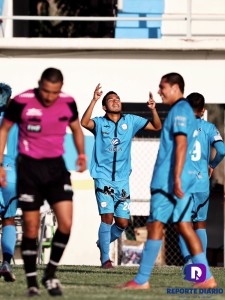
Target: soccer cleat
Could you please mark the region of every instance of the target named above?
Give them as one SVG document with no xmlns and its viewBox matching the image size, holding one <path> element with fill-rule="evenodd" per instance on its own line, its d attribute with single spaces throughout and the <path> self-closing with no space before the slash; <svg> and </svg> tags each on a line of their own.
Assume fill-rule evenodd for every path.
<svg viewBox="0 0 225 300">
<path fill-rule="evenodd" d="M 0 277 L 4 277 L 4 280 L 7 282 L 14 282 L 16 279 L 15 275 L 12 273 L 12 269 L 9 263 L 5 261 L 4 261 L 0 269 Z"/>
<path fill-rule="evenodd" d="M 29 297 L 40 296 L 40 292 L 38 288 L 34 286 L 29 288 L 28 287 L 27 296 Z"/>
<path fill-rule="evenodd" d="M 204 289 L 212 288 L 216 288 L 217 284 L 213 276 L 210 277 L 210 278 L 202 282 L 196 283 L 194 284 L 194 288 L 206 288 Z"/>
<path fill-rule="evenodd" d="M 51 296 L 60 296 L 64 293 L 62 293 L 60 281 L 56 278 L 49 278 L 43 277 L 42 280 L 42 284 L 44 285 L 48 292 Z"/>
<path fill-rule="evenodd" d="M 146 289 L 150 289 L 150 285 L 149 282 L 147 282 L 143 284 L 139 284 L 137 283 L 133 280 L 130 281 L 120 285 L 116 286 L 116 288 L 123 289 L 142 290 Z"/>
<path fill-rule="evenodd" d="M 112 264 L 112 261 L 110 260 L 108 260 L 102 264 L 102 268 L 105 269 L 110 269 L 114 268 Z"/>
</svg>

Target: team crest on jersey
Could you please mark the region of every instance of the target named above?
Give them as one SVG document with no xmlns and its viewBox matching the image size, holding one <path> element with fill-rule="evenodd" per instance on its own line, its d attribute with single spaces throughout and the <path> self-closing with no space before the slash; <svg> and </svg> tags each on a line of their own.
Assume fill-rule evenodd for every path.
<svg viewBox="0 0 225 300">
<path fill-rule="evenodd" d="M 125 124 L 122 124 L 121 126 L 123 130 L 127 130 L 128 127 L 127 124 L 123 123 Z"/>
<path fill-rule="evenodd" d="M 115 137 L 114 137 L 111 142 L 113 146 L 116 146 L 120 144 L 121 142 L 119 138 Z"/>
<path fill-rule="evenodd" d="M 26 113 L 27 116 L 42 116 L 42 112 L 41 109 L 31 108 L 32 109 L 28 109 Z"/>
</svg>

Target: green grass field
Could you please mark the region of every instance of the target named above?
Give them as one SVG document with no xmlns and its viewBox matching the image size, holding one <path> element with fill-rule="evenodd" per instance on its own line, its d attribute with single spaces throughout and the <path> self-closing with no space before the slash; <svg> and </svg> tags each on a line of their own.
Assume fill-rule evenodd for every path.
<svg viewBox="0 0 225 300">
<path fill-rule="evenodd" d="M 152 289 L 144 291 L 134 291 L 115 289 L 116 285 L 127 281 L 133 278 L 137 271 L 137 267 L 117 267 L 112 270 L 104 270 L 99 267 L 93 266 L 60 266 L 57 274 L 62 284 L 64 293 L 63 297 L 59 297 L 56 299 L 83 300 L 102 300 L 106 299 L 113 300 L 155 300 L 194 299 L 225 299 L 225 268 L 212 268 L 212 271 L 218 283 L 218 287 L 224 289 L 224 293 L 221 295 L 201 294 L 193 295 L 171 295 L 167 294 L 167 288 L 192 288 L 192 283 L 189 282 L 183 279 L 182 273 L 179 267 L 166 266 L 164 267 L 155 267 L 150 281 Z M 14 271 L 17 280 L 12 283 L 5 283 L 1 277 L 0 280 L 0 300 L 17 299 L 27 299 L 26 294 L 26 285 L 24 273 L 22 266 L 14 266 Z M 41 297 L 35 297 L 35 299 L 52 299 L 41 285 Z M 41 280 L 44 267 L 41 266 L 38 268 L 39 280 Z"/>
</svg>

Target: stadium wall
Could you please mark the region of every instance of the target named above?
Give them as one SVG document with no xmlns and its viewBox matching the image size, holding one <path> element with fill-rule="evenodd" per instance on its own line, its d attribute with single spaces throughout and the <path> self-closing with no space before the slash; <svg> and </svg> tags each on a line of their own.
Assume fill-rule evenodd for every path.
<svg viewBox="0 0 225 300">
<path fill-rule="evenodd" d="M 55 67 L 61 69 L 65 77 L 63 90 L 75 97 L 78 107 L 81 116 L 91 100 L 95 86 L 100 82 L 104 93 L 110 90 L 115 90 L 124 102 L 147 102 L 150 89 L 152 91 L 157 102 L 161 102 L 157 92 L 161 76 L 169 72 L 178 72 L 182 74 L 186 83 L 185 94 L 195 91 L 205 94 L 206 103 L 221 104 L 225 103 L 224 87 L 225 69 L 225 43 L 221 39 L 212 41 L 204 40 L 195 40 L 189 41 L 179 40 L 175 41 L 151 40 L 138 41 L 103 39 L 64 39 L 6 39 L 1 39 L 0 48 L 0 81 L 10 84 L 13 90 L 13 96 L 22 91 L 36 86 L 39 78 L 43 70 L 48 67 Z M 62 260 L 61 264 L 84 265 L 99 265 L 99 254 L 95 243 L 97 239 L 98 227 L 100 220 L 98 215 L 94 192 L 93 183 L 88 171 L 83 174 L 72 173 L 72 177 L 75 193 L 74 221 L 72 235 L 67 249 Z M 68 130 L 65 144 L 66 150 L 66 159 L 69 170 L 73 170 L 73 164 L 76 158 L 76 152 L 71 143 L 71 136 Z M 88 156 L 88 161 L 90 164 L 91 151 L 93 143 L 93 138 L 88 131 L 84 130 L 86 141 L 86 149 Z M 94 116 L 103 114 L 100 102 L 94 110 Z M 146 183 L 146 194 L 148 194 L 148 187 Z M 147 175 L 149 179 L 150 169 Z"/>
</svg>

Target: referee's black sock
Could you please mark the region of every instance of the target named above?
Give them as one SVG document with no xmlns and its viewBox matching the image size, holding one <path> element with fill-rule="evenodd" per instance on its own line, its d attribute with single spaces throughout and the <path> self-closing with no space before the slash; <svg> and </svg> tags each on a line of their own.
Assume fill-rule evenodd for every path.
<svg viewBox="0 0 225 300">
<path fill-rule="evenodd" d="M 36 261 L 37 257 L 37 243 L 36 239 L 31 239 L 23 236 L 21 247 L 21 252 L 24 263 L 24 268 L 26 276 L 28 288 L 34 286 L 38 288 L 37 277 Z"/>
<path fill-rule="evenodd" d="M 71 234 L 64 234 L 57 229 L 53 238 L 52 243 L 52 248 L 50 258 L 50 260 L 46 268 L 46 270 L 44 276 L 46 279 L 49 278 L 54 278 L 57 267 L 62 256 L 69 239 L 70 235 Z"/>
</svg>

